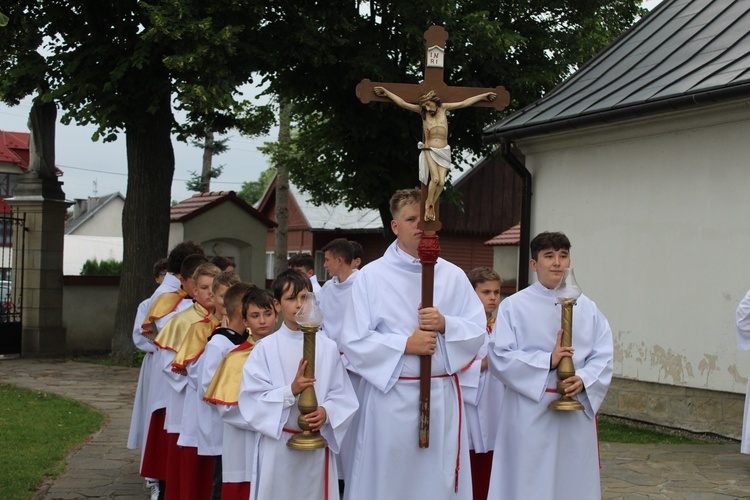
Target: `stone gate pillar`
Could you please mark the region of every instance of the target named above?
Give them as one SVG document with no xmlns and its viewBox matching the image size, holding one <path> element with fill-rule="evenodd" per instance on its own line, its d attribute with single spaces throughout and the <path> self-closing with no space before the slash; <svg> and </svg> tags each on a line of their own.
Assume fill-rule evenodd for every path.
<svg viewBox="0 0 750 500">
<path fill-rule="evenodd" d="M 22 321 L 22 356 L 41 356 L 66 352 L 66 333 L 62 323 L 63 287 L 63 256 L 65 217 L 70 203 L 65 201 L 65 197 L 61 187 L 62 183 L 56 179 L 40 178 L 30 173 L 21 177 L 14 192 L 14 197 L 5 200 L 14 210 L 26 214 L 26 233 L 25 237 Z"/>
</svg>

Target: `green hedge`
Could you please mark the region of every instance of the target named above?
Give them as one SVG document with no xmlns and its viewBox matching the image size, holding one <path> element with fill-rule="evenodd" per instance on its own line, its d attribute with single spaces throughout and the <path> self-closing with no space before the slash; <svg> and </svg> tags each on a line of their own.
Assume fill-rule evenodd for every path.
<svg viewBox="0 0 750 500">
<path fill-rule="evenodd" d="M 110 259 L 99 261 L 96 259 L 89 259 L 84 264 L 81 271 L 81 275 L 85 275 L 92 276 L 90 275 L 107 276 L 118 276 L 121 274 L 122 262 Z"/>
</svg>

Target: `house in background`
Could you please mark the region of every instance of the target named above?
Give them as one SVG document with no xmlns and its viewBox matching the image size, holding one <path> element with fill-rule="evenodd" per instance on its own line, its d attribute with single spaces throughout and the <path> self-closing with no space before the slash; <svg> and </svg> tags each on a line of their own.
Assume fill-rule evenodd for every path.
<svg viewBox="0 0 750 500">
<path fill-rule="evenodd" d="M 4 214 L 8 207 L 2 199 L 12 196 L 12 195 L 18 180 L 18 176 L 24 173 L 28 170 L 29 162 L 29 133 L 4 131 L 0 130 L 0 207 Z"/>
<path fill-rule="evenodd" d="M 492 249 L 493 253 L 493 262 L 492 267 L 498 272 L 502 279 L 502 294 L 506 296 L 518 291 L 519 251 L 521 229 L 519 224 L 516 225 L 485 242 L 484 244 Z"/>
<path fill-rule="evenodd" d="M 508 146 L 513 142 L 525 154 L 525 165 L 535 184 L 529 225 L 520 229 L 530 235 L 546 230 L 562 230 L 570 237 L 572 262 L 579 283 L 607 317 L 613 330 L 615 379 L 601 411 L 670 426 L 739 438 L 750 359 L 746 352 L 736 352 L 734 311 L 750 285 L 750 275 L 744 254 L 750 246 L 750 41 L 746 27 L 750 21 L 750 1 L 665 0 L 622 36 L 540 100 L 484 131 L 486 141 Z"/>
<path fill-rule="evenodd" d="M 73 214 L 65 221 L 65 235 L 109 236 L 122 238 L 122 216 L 125 200 L 121 193 L 117 192 L 103 196 L 97 197 L 90 197 L 86 199 L 74 199 Z"/>
<path fill-rule="evenodd" d="M 443 225 L 442 230 L 438 233 L 441 250 L 441 257 L 457 265 L 467 272 L 477 267 L 493 267 L 493 249 L 484 243 L 489 239 L 517 224 L 521 214 L 521 178 L 497 154 L 483 159 L 470 169 L 454 182 L 454 189 L 460 193 L 461 207 L 444 202 L 440 204 L 440 218 Z M 515 283 L 515 272 L 512 277 L 502 276 L 508 285 Z"/>
<path fill-rule="evenodd" d="M 322 282 L 330 278 L 323 266 L 324 258 L 321 248 L 334 239 L 342 237 L 359 242 L 364 250 L 363 265 L 380 257 L 383 253 L 387 245 L 383 237 L 383 227 L 378 210 L 366 209 L 349 210 L 343 205 L 332 206 L 326 205 L 316 206 L 309 202 L 304 194 L 290 182 L 289 186 L 288 211 L 287 256 L 299 253 L 308 253 L 314 256 L 316 277 Z M 275 221 L 276 193 L 277 178 L 275 175 L 257 205 L 260 213 L 268 219 Z M 266 261 L 266 281 L 273 280 L 274 260 L 274 228 L 268 228 L 265 241 Z"/>
<path fill-rule="evenodd" d="M 99 261 L 112 259 L 121 262 L 123 257 L 122 215 L 125 199 L 118 191 L 104 196 L 81 199 L 76 199 L 72 208 L 72 215 L 65 221 L 65 229 L 63 263 L 63 274 L 68 275 L 79 275 L 85 262 L 94 259 Z"/>
<path fill-rule="evenodd" d="M 459 207 L 443 202 L 440 207 L 440 217 L 443 227 L 439 234 L 441 257 L 456 264 L 467 272 L 478 266 L 493 267 L 493 249 L 484 244 L 488 239 L 517 223 L 520 217 L 520 179 L 506 163 L 497 157 L 490 157 L 481 161 L 462 175 L 453 186 L 460 194 L 463 206 Z M 382 256 L 388 245 L 384 238 L 382 220 L 377 209 L 348 210 L 344 205 L 313 205 L 297 187 L 290 183 L 289 204 L 288 255 L 300 252 L 313 254 L 316 265 L 315 273 L 319 280 L 324 281 L 330 278 L 323 268 L 324 256 L 320 249 L 333 239 L 341 237 L 360 242 L 364 249 L 363 265 Z M 259 211 L 271 220 L 275 220 L 276 182 L 275 176 L 258 204 Z M 268 258 L 267 279 L 273 279 L 273 264 L 274 231 L 269 229 L 266 246 Z"/>
<path fill-rule="evenodd" d="M 12 269 L 16 264 L 13 257 L 12 240 L 14 225 L 11 219 L 11 207 L 3 200 L 12 196 L 19 177 L 28 170 L 29 162 L 29 133 L 4 131 L 0 130 L 0 272 L 0 281 L 9 281 L 12 277 Z M 0 290 L 0 295 L 4 294 Z"/>
<path fill-rule="evenodd" d="M 253 207 L 237 196 L 234 191 L 199 193 L 171 207 L 170 220 L 169 249 L 173 248 L 177 243 L 187 240 L 191 240 L 201 244 L 209 257 L 221 255 L 230 259 L 236 264 L 236 271 L 244 281 L 260 284 L 264 283 L 266 272 L 266 241 L 268 231 L 276 225 Z"/>
</svg>

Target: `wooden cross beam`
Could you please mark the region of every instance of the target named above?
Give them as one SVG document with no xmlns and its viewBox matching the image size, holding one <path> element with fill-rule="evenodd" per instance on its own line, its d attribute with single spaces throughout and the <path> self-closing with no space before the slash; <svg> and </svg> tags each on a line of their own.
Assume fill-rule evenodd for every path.
<svg viewBox="0 0 750 500">
<path fill-rule="evenodd" d="M 444 66 L 445 44 L 448 37 L 447 31 L 440 26 L 433 25 L 424 34 L 426 44 L 425 77 L 420 84 L 373 82 L 365 78 L 356 86 L 356 96 L 365 104 L 373 101 L 380 102 L 394 102 L 400 106 L 417 112 L 425 105 L 419 99 L 433 91 L 446 106 L 447 110 L 470 106 L 491 107 L 501 111 L 509 104 L 510 96 L 503 86 L 492 88 L 453 87 L 444 83 Z M 418 249 L 418 253 L 422 267 L 422 284 L 421 303 L 423 308 L 433 307 L 434 267 L 440 252 L 437 233 L 441 228 L 437 195 L 430 196 L 430 189 L 423 183 L 419 227 L 423 232 Z M 420 360 L 419 447 L 425 448 L 429 447 L 429 428 L 431 373 L 431 355 L 421 355 Z M 423 143 L 419 143 L 425 154 L 430 154 L 428 150 L 432 149 L 427 133 L 423 133 Z M 430 130 L 426 119 L 423 113 L 424 130 Z M 447 121 L 444 136 L 447 143 Z M 429 199 L 434 203 L 428 206 Z M 433 180 L 431 170 L 429 179 Z"/>
</svg>

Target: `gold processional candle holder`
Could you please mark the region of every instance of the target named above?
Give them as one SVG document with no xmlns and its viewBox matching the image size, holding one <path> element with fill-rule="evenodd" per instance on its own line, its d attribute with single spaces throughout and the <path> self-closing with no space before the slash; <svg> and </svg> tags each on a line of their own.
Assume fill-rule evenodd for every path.
<svg viewBox="0 0 750 500">
<path fill-rule="evenodd" d="M 566 268 L 559 284 L 554 290 L 556 297 L 561 306 L 561 327 L 563 331 L 561 342 L 562 347 L 572 347 L 572 331 L 573 307 L 582 292 L 576 281 L 572 268 Z M 557 367 L 557 388 L 560 398 L 548 405 L 548 409 L 565 411 L 574 410 L 584 410 L 583 405 L 565 394 L 565 390 L 572 384 L 562 382 L 566 379 L 575 375 L 575 370 L 572 357 L 563 357 Z"/>
<path fill-rule="evenodd" d="M 307 378 L 315 378 L 315 372 L 316 334 L 323 321 L 323 315 L 312 292 L 308 292 L 302 306 L 295 316 L 295 320 L 299 324 L 303 334 L 303 358 L 308 362 L 303 375 Z M 306 420 L 306 415 L 318 409 L 318 402 L 313 385 L 303 389 L 298 400 L 298 407 L 299 411 L 298 424 L 302 432 L 294 435 L 286 442 L 288 447 L 299 450 L 313 450 L 328 447 L 327 441 L 317 432 L 313 432 Z"/>
</svg>

